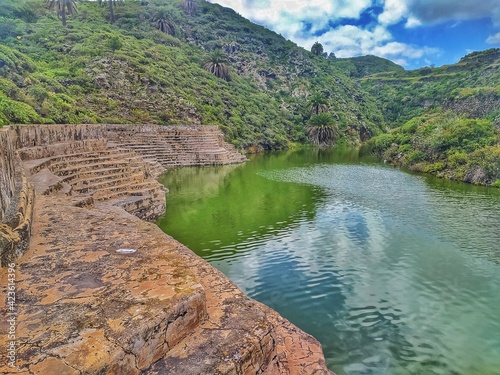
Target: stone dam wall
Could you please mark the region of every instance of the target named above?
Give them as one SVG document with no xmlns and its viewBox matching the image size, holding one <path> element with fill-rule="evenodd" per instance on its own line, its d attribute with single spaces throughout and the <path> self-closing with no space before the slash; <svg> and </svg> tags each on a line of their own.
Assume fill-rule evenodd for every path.
<svg viewBox="0 0 500 375">
<path fill-rule="evenodd" d="M 242 162 L 245 158 L 224 141 L 221 132 L 215 127 L 169 127 L 138 125 L 34 125 L 9 127 L 0 130 L 1 246 L 3 264 L 15 262 L 16 286 L 16 323 L 14 351 L 7 352 L 9 323 L 0 320 L 0 374 L 114 374 L 118 375 L 273 374 L 332 374 L 326 367 L 320 344 L 271 309 L 247 297 L 221 273 L 149 222 L 165 212 L 165 188 L 155 180 L 166 168 L 183 165 L 224 164 Z M 6 268 L 0 268 L 0 283 L 3 297 L 0 301 L 0 310 L 5 317 L 10 308 L 5 297 L 8 275 Z"/>
<path fill-rule="evenodd" d="M 8 262 L 23 253 L 28 247 L 31 230 L 32 211 L 34 196 L 34 192 L 33 185 L 28 180 L 17 151 L 20 146 L 19 135 L 12 131 L 0 131 L 0 254 L 1 264 L 4 268 Z"/>
</svg>

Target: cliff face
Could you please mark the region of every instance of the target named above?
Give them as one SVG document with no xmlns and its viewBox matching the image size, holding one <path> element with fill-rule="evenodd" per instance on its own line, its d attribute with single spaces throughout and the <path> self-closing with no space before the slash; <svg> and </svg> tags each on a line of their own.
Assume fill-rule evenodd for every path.
<svg viewBox="0 0 500 375">
<path fill-rule="evenodd" d="M 116 143 L 124 130 L 136 134 L 136 145 L 150 137 L 156 154 L 160 152 L 160 145 L 181 148 L 188 145 L 194 156 L 181 152 L 175 160 L 210 164 L 243 160 L 233 149 L 223 151 L 225 144 L 216 128 L 166 128 L 69 125 L 65 126 L 30 126 L 0 131 L 2 172 L 2 218 L 8 219 L 13 206 L 25 215 L 24 247 L 16 252 L 7 246 L 3 250 L 16 265 L 16 318 L 14 368 L 7 365 L 10 361 L 4 349 L 0 350 L 0 372 L 7 374 L 115 374 L 119 375 L 192 374 L 328 374 L 320 344 L 269 308 L 247 297 L 223 275 L 189 250 L 165 234 L 155 225 L 142 220 L 156 217 L 164 211 L 165 192 L 154 178 L 163 169 L 151 154 L 147 161 L 130 147 L 119 148 Z M 1 288 L 8 286 L 8 273 L 2 268 L 0 275 Z M 6 300 L 0 300 L 0 310 L 6 314 L 9 308 Z M 2 244 L 18 244 L 10 237 L 2 235 Z M 0 335 L 0 348 L 7 348 L 7 335 Z M 33 196 L 36 190 L 36 203 L 24 197 L 28 191 Z M 8 332 L 8 324 L 2 320 L 0 328 Z M 9 230 L 15 233 L 20 225 L 10 225 Z M 16 259 L 21 250 L 27 251 Z M 104 136 L 116 141 L 108 142 Z"/>
</svg>

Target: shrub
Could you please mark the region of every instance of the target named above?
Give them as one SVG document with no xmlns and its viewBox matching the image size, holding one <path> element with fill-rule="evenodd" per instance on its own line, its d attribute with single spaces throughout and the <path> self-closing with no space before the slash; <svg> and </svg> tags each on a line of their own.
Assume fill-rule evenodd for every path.
<svg viewBox="0 0 500 375">
<path fill-rule="evenodd" d="M 370 150 L 374 153 L 376 153 L 380 154 L 391 146 L 391 144 L 395 141 L 395 137 L 394 135 L 389 133 L 390 134 L 382 134 L 372 138 L 368 141 L 368 146 Z"/>
<path fill-rule="evenodd" d="M 430 173 L 435 173 L 442 170 L 446 167 L 446 164 L 442 162 L 437 162 L 433 164 L 430 164 L 424 167 L 423 172 Z"/>
<path fill-rule="evenodd" d="M 423 152 L 418 150 L 414 150 L 407 154 L 405 158 L 405 161 L 408 165 L 420 162 L 425 160 L 426 156 Z"/>
<path fill-rule="evenodd" d="M 34 111 L 32 107 L 25 103 L 15 101 L 9 98 L 0 96 L 0 113 L 2 113 L 3 123 L 7 118 L 10 123 L 18 123 L 22 124 L 33 123 L 39 122 L 40 116 Z"/>
</svg>

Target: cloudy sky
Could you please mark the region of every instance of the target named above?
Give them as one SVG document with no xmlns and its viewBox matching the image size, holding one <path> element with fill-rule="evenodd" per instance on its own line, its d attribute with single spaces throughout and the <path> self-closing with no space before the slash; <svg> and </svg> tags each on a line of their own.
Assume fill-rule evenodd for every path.
<svg viewBox="0 0 500 375">
<path fill-rule="evenodd" d="M 316 41 L 322 43 L 325 51 L 332 52 L 338 57 L 350 57 L 370 54 L 387 58 L 409 69 L 433 65 L 438 66 L 454 63 L 468 53 L 500 46 L 500 0 L 305 0 L 210 0 L 208 1 L 232 8 L 241 15 L 278 33 L 307 49 Z"/>
</svg>

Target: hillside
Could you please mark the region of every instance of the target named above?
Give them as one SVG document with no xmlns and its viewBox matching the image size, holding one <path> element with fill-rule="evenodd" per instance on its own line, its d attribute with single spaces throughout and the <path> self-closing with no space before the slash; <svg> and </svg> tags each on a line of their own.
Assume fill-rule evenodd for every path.
<svg viewBox="0 0 500 375">
<path fill-rule="evenodd" d="M 445 110 L 450 109 L 457 113 L 473 117 L 494 117 L 500 113 L 500 49 L 492 49 L 485 51 L 472 53 L 462 58 L 458 63 L 435 68 L 427 67 L 411 71 L 397 70 L 382 72 L 361 78 L 361 86 L 377 98 L 378 105 L 382 109 L 386 123 L 393 127 L 401 125 L 412 118 L 423 114 L 429 109 L 441 107 Z"/>
<path fill-rule="evenodd" d="M 0 0 L 0 124 L 19 123 L 122 123 L 219 124 L 230 142 L 241 148 L 254 147 L 268 149 L 287 148 L 293 143 L 306 141 L 305 125 L 311 116 L 307 98 L 318 92 L 327 99 L 327 110 L 336 121 L 340 135 L 347 143 L 354 144 L 380 132 L 384 125 L 382 115 L 373 98 L 331 61 L 312 54 L 280 36 L 241 17 L 231 10 L 199 0 L 189 1 L 190 7 L 182 0 L 154 0 L 147 2 L 127 2 L 114 8 L 115 22 L 109 23 L 109 9 L 94 2 L 78 2 L 78 14 L 68 17 L 67 27 L 63 27 L 60 20 L 46 9 L 44 2 L 32 0 Z M 228 80 L 218 78 L 203 68 L 214 51 L 221 51 L 229 70 Z M 161 19 L 163 32 L 156 28 Z"/>
<path fill-rule="evenodd" d="M 397 71 L 375 74 L 361 79 L 363 87 L 375 96 L 388 124 L 395 128 L 388 133 L 377 136 L 369 140 L 368 149 L 391 163 L 418 171 L 432 173 L 438 176 L 478 184 L 500 186 L 500 49 L 492 49 L 467 55 L 456 64 L 435 68 L 424 68 L 412 71 Z"/>
<path fill-rule="evenodd" d="M 363 56 L 350 58 L 339 58 L 333 59 L 333 63 L 347 75 L 350 77 L 361 78 L 369 75 L 373 75 L 379 73 L 399 72 L 400 73 L 404 71 L 404 68 L 389 60 L 372 55 Z"/>
</svg>

